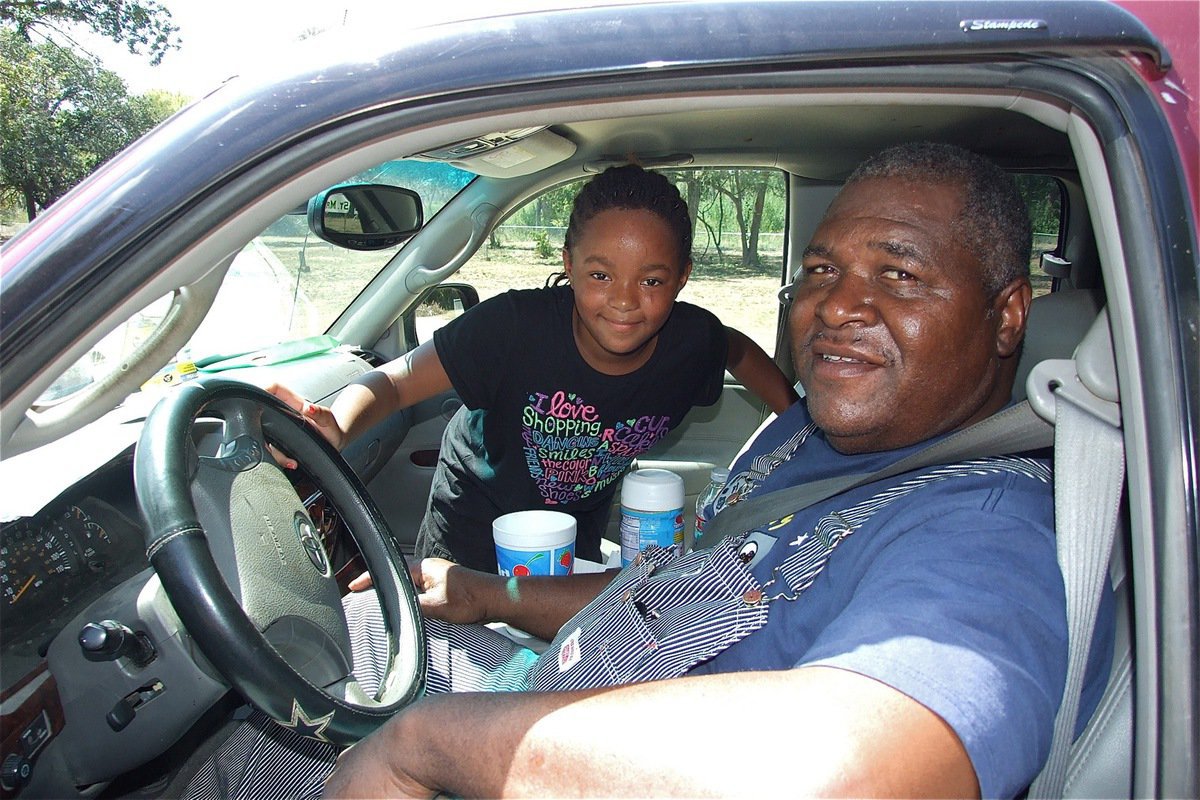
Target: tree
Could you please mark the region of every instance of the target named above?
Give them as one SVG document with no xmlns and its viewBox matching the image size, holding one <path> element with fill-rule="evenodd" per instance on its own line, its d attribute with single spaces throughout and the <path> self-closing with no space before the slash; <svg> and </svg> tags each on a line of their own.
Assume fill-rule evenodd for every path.
<svg viewBox="0 0 1200 800">
<path fill-rule="evenodd" d="M 782 228 L 782 219 L 778 208 L 783 200 L 780 194 L 782 188 L 777 171 L 752 169 L 705 169 L 670 171 L 669 176 L 677 184 L 688 203 L 698 240 L 702 228 L 716 250 L 719 259 L 723 259 L 723 237 L 727 215 L 730 211 L 739 234 L 740 264 L 745 267 L 756 268 L 763 266 L 758 244 L 765 224 L 777 230 Z"/>
<path fill-rule="evenodd" d="M 52 42 L 32 44 L 15 31 L 0 28 L 0 191 L 9 199 L 20 199 L 30 220 L 103 163 L 182 105 L 182 97 L 160 92 L 131 98 L 120 76 Z"/>
<path fill-rule="evenodd" d="M 708 173 L 713 180 L 713 189 L 732 206 L 736 223 L 738 227 L 741 253 L 740 265 L 747 267 L 761 267 L 761 258 L 759 252 L 759 242 L 768 192 L 772 185 L 771 174 L 766 170 L 713 170 Z"/>
<path fill-rule="evenodd" d="M 70 40 L 69 29 L 75 25 L 83 25 L 116 42 L 126 44 L 130 53 L 141 54 L 143 47 L 151 58 L 151 64 L 157 65 L 168 50 L 179 48 L 178 27 L 172 23 L 170 11 L 154 0 L 0 0 L 0 25 L 15 31 L 26 42 L 33 42 L 31 35 L 36 32 L 45 40 L 51 40 L 55 34 Z"/>
<path fill-rule="evenodd" d="M 1017 187 L 1026 202 L 1034 233 L 1057 234 L 1060 226 L 1062 201 L 1061 186 L 1055 178 L 1045 175 L 1016 175 Z"/>
</svg>

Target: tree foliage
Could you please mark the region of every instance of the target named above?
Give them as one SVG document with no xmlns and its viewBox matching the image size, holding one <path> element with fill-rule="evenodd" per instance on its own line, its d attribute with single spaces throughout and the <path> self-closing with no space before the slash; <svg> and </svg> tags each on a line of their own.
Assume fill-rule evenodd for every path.
<svg viewBox="0 0 1200 800">
<path fill-rule="evenodd" d="M 738 263 L 745 267 L 761 268 L 760 239 L 764 231 L 778 231 L 783 230 L 785 193 L 779 170 L 742 169 L 691 169 L 667 172 L 680 188 L 693 216 L 696 247 L 712 246 L 720 258 L 725 258 L 725 234 L 736 230 L 738 237 Z"/>
<path fill-rule="evenodd" d="M 1048 175 L 1016 175 L 1016 184 L 1026 202 L 1034 233 L 1056 234 L 1060 227 L 1062 203 L 1061 188 L 1057 180 Z"/>
<path fill-rule="evenodd" d="M 69 38 L 69 29 L 77 24 L 88 27 L 100 35 L 126 45 L 130 53 L 141 54 L 144 50 L 156 66 L 168 50 L 179 47 L 178 27 L 173 24 L 170 11 L 155 0 L 0 0 L 0 25 L 15 31 L 26 42 L 32 42 L 31 33 L 40 33 L 43 39 L 51 39 L 50 32 Z"/>
<path fill-rule="evenodd" d="M 759 245 L 762 232 L 778 232 L 784 228 L 786 199 L 784 183 L 778 170 L 705 168 L 663 171 L 676 184 L 688 206 L 693 222 L 695 253 L 712 248 L 720 259 L 724 259 L 728 237 L 737 232 L 736 259 L 742 266 L 757 268 L 763 265 Z M 541 195 L 518 211 L 510 220 L 511 224 L 538 227 L 566 227 L 574 199 L 582 185 L 581 181 L 562 186 Z"/>
<path fill-rule="evenodd" d="M 0 191 L 9 199 L 20 199 L 30 220 L 103 163 L 182 105 L 183 98 L 161 91 L 131 98 L 121 77 L 90 60 L 52 42 L 33 44 L 13 29 L 0 28 Z"/>
</svg>

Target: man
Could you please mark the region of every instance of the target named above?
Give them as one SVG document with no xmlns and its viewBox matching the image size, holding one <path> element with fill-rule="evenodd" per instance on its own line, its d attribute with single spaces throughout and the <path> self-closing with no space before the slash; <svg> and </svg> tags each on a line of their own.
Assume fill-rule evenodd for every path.
<svg viewBox="0 0 1200 800">
<path fill-rule="evenodd" d="M 507 580 L 429 559 L 414 570 L 430 632 L 430 692 L 342 756 L 325 789 L 328 797 L 554 795 L 691 795 L 1014 796 L 1030 784 L 1047 755 L 1065 679 L 1067 646 L 1064 592 L 1055 556 L 1050 472 L 1043 452 L 927 469 L 861 486 L 679 559 L 653 549 L 621 573 Z M 1031 295 L 1028 273 L 1030 225 L 1011 178 L 990 163 L 957 148 L 919 143 L 889 149 L 856 169 L 816 230 L 793 286 L 789 325 L 796 370 L 807 396 L 767 427 L 735 465 L 715 511 L 753 495 L 836 475 L 874 472 L 1008 405 Z M 1089 718 L 1107 679 L 1113 608 L 1102 603 L 1083 695 L 1079 728 Z M 491 631 L 469 623 L 495 620 L 554 640 L 543 657 L 489 640 Z"/>
</svg>

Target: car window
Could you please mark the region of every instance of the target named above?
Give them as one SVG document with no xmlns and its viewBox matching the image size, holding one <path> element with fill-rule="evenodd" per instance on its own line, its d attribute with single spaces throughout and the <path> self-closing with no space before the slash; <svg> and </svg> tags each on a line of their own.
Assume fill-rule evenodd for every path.
<svg viewBox="0 0 1200 800">
<path fill-rule="evenodd" d="M 1032 223 L 1032 251 L 1030 264 L 1031 280 L 1034 296 L 1050 293 L 1055 288 L 1054 277 L 1045 271 L 1043 255 L 1061 256 L 1065 193 L 1059 180 L 1051 176 L 1034 174 L 1015 175 L 1017 185 L 1026 203 Z"/>
<path fill-rule="evenodd" d="M 159 375 L 169 381 L 187 373 L 189 363 L 201 364 L 281 343 L 323 334 L 352 300 L 404 245 L 364 252 L 342 249 L 311 234 L 304 206 L 272 223 L 237 254 L 206 318 L 174 361 Z M 42 404 L 61 399 L 101 378 L 128 357 L 155 329 L 170 308 L 171 297 L 157 299 L 101 341 L 65 373 L 39 399 Z M 476 175 L 441 162 L 389 161 L 350 178 L 346 183 L 372 183 L 408 187 L 421 195 L 425 221 L 431 218 Z"/>
<path fill-rule="evenodd" d="M 678 187 L 694 217 L 693 272 L 679 299 L 709 309 L 725 323 L 752 338 L 769 354 L 774 354 L 779 308 L 776 297 L 783 273 L 787 199 L 785 173 L 771 169 L 698 169 L 662 170 Z M 517 209 L 493 231 L 486 245 L 456 273 L 455 280 L 475 286 L 482 300 L 511 288 L 543 287 L 549 278 L 562 271 L 561 250 L 573 200 L 587 178 L 543 192 Z"/>
</svg>

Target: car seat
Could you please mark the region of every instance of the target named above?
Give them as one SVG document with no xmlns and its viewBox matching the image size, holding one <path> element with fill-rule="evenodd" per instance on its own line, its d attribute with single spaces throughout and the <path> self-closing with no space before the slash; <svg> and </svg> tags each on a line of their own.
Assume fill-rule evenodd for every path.
<svg viewBox="0 0 1200 800">
<path fill-rule="evenodd" d="M 1063 289 L 1033 298 L 1030 307 L 1026 327 L 1026 332 L 1013 389 L 1013 399 L 1017 402 L 1026 398 L 1026 383 L 1035 364 L 1051 359 L 1066 359 L 1071 357 L 1100 312 L 1103 302 L 1099 292 L 1087 289 Z"/>
</svg>

